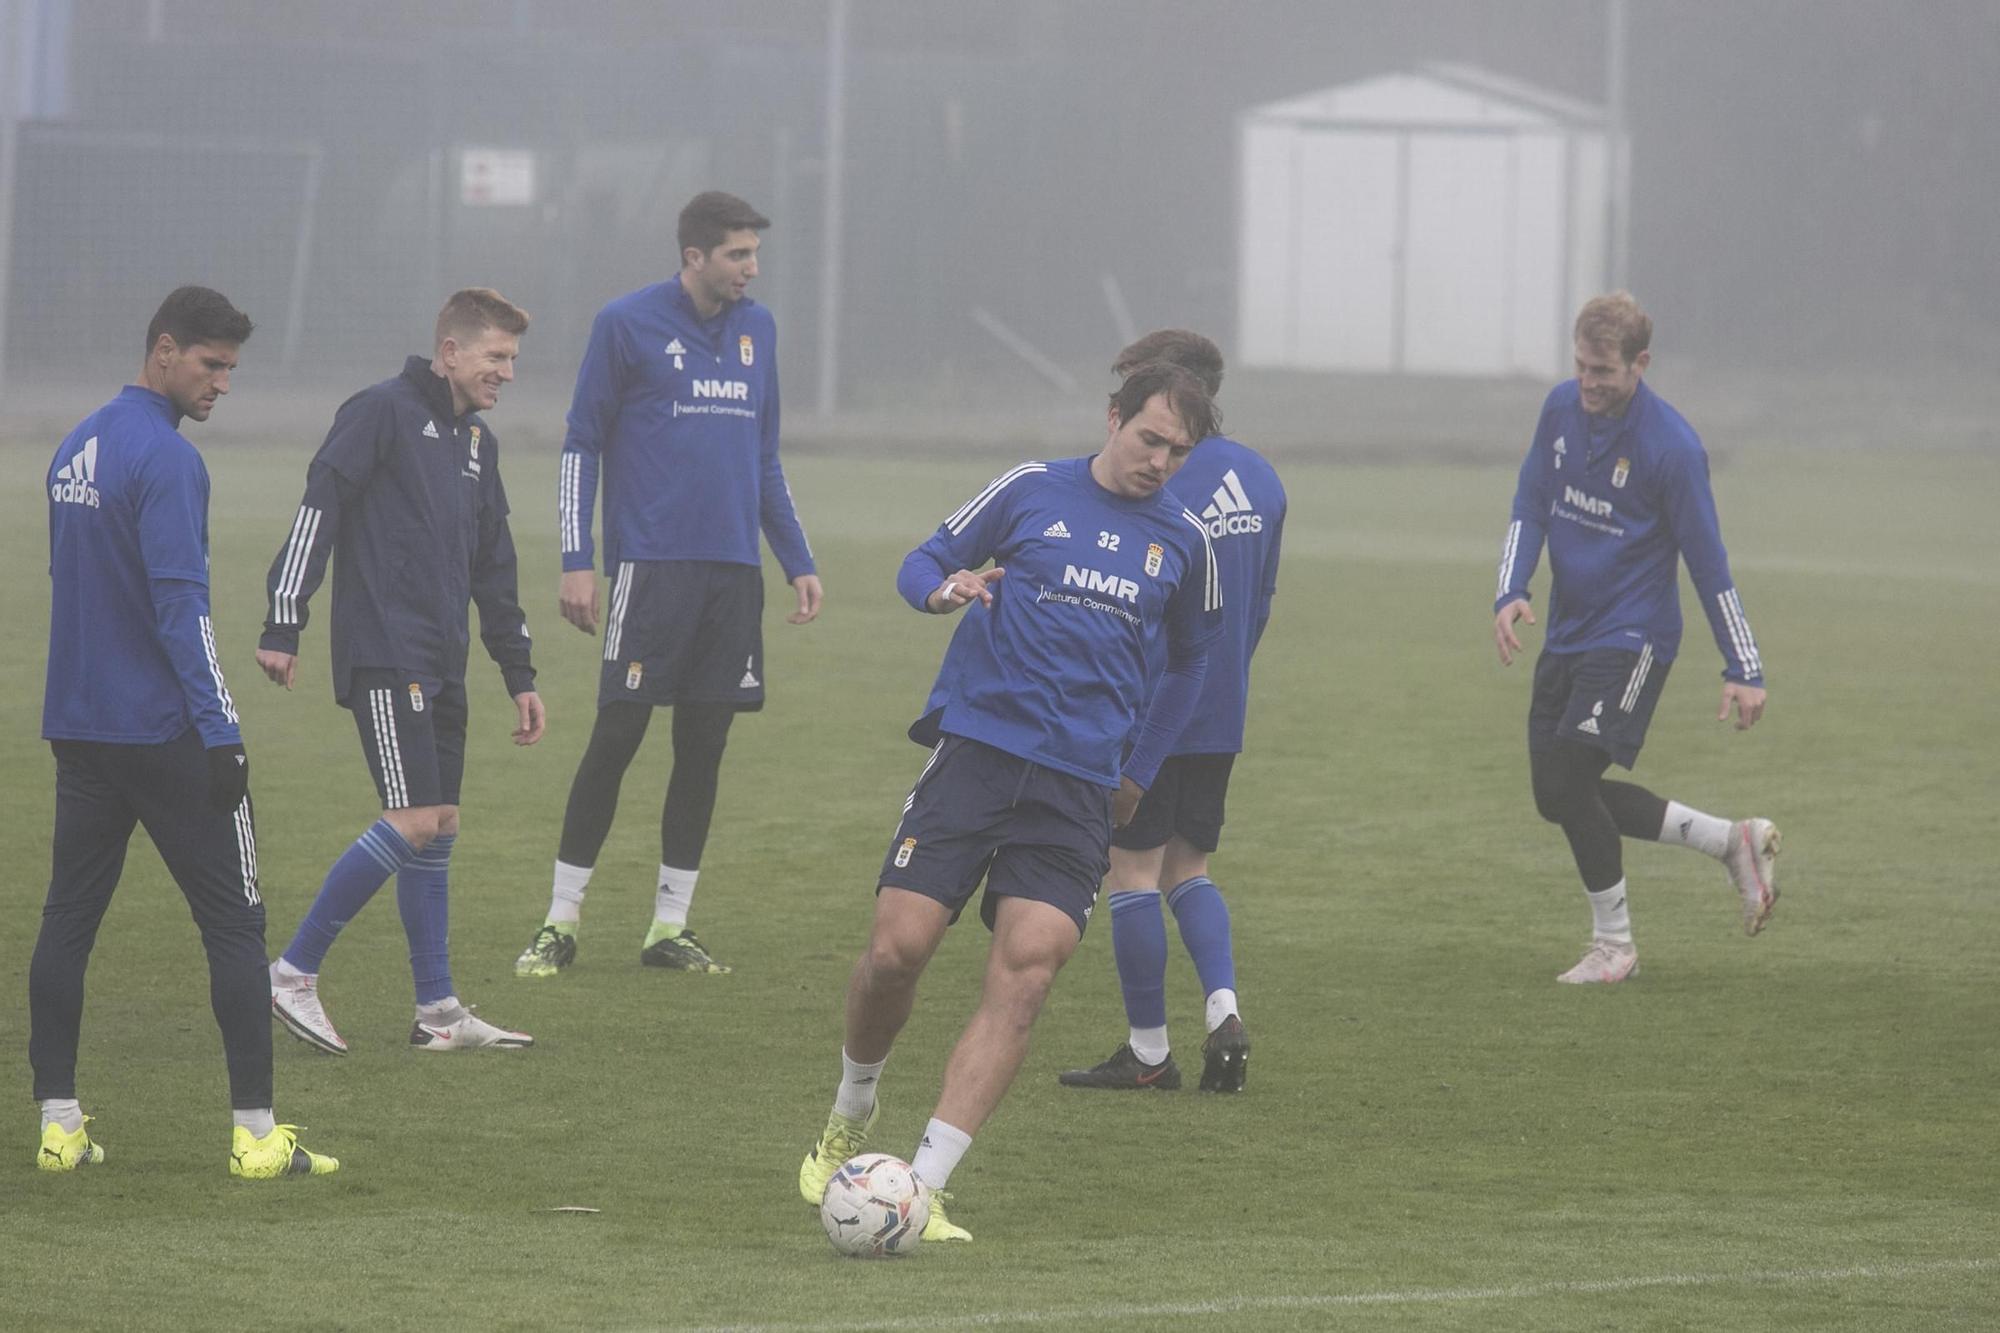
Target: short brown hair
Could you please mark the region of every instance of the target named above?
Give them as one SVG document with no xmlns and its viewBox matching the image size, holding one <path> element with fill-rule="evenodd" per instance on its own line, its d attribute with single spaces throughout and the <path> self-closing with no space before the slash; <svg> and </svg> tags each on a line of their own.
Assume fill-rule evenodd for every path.
<svg viewBox="0 0 2000 1333">
<path fill-rule="evenodd" d="M 529 314 L 511 303 L 495 289 L 478 287 L 459 290 L 450 296 L 440 311 L 435 326 L 435 345 L 441 346 L 448 336 L 462 345 L 476 338 L 488 329 L 496 329 L 519 337 L 531 323 Z"/>
<path fill-rule="evenodd" d="M 1224 364 L 1222 354 L 1214 342 L 1201 334 L 1183 329 L 1162 329 L 1145 335 L 1121 351 L 1113 367 L 1114 374 L 1124 378 L 1140 365 L 1150 361 L 1166 361 L 1191 371 L 1203 380 L 1211 397 L 1218 393 L 1223 379 Z"/>
<path fill-rule="evenodd" d="M 722 191 L 708 191 L 697 195 L 684 207 L 678 218 L 677 237 L 682 256 L 689 249 L 695 249 L 706 255 L 724 243 L 729 233 L 740 230 L 762 231 L 771 225 L 770 220 L 741 198 Z"/>
<path fill-rule="evenodd" d="M 1192 444 L 1217 434 L 1220 426 L 1220 415 L 1201 376 L 1171 361 L 1157 360 L 1144 363 L 1133 370 L 1109 400 L 1121 424 L 1132 421 L 1153 397 L 1164 394 Z"/>
<path fill-rule="evenodd" d="M 1585 304 L 1576 321 L 1574 335 L 1576 341 L 1594 348 L 1616 345 L 1624 362 L 1629 365 L 1650 346 L 1652 322 L 1629 291 L 1619 290 L 1593 298 Z"/>
</svg>

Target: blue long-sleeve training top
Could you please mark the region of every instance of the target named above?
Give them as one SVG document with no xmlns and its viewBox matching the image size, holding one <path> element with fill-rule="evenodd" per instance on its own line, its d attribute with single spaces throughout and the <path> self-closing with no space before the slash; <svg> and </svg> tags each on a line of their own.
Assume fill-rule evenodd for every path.
<svg viewBox="0 0 2000 1333">
<path fill-rule="evenodd" d="M 147 745 L 165 742 L 194 727 L 205 747 L 242 743 L 237 713 L 222 675 L 210 613 L 207 516 L 210 482 L 200 454 L 177 430 L 178 419 L 168 398 L 142 387 L 131 385 L 68 433 L 44 477 L 49 501 L 51 616 L 42 734 L 43 738 Z"/>
<path fill-rule="evenodd" d="M 993 606 L 975 603 L 963 610 L 921 718 L 911 727 L 911 739 L 930 746 L 944 733 L 962 736 L 1092 782 L 1116 788 L 1122 773 L 1148 787 L 1198 695 L 1206 653 L 1223 628 L 1222 588 L 1206 527 L 1166 491 L 1144 498 L 1124 498 L 1097 485 L 1086 458 L 1022 464 L 997 478 L 955 512 L 902 562 L 896 586 L 919 611 L 950 574 L 994 562 L 1006 572 L 992 587 Z M 1165 640 L 1165 674 L 1147 663 L 1154 640 Z M 1139 744 L 1121 766 L 1124 743 L 1136 734 Z M 1149 695 L 1155 696 L 1146 726 L 1139 726 Z"/>
<path fill-rule="evenodd" d="M 605 499 L 604 562 L 694 560 L 760 565 L 760 529 L 789 581 L 816 569 L 783 472 L 779 454 L 780 402 L 774 319 L 766 309 L 747 297 L 729 303 L 712 319 L 703 321 L 677 277 L 614 299 L 597 315 L 579 371 L 560 462 L 558 512 L 562 567 L 566 571 L 591 569 L 596 551 L 591 531 L 600 471 Z"/>
<path fill-rule="evenodd" d="M 512 696 L 532 689 L 531 641 L 518 597 L 518 573 L 496 440 L 477 413 L 454 416 L 450 387 L 423 356 L 410 356 L 399 375 L 364 389 L 343 403 L 324 442 L 309 465 L 306 490 L 289 534 L 267 573 L 267 619 L 260 647 L 294 654 L 331 556 L 334 574 L 331 640 L 332 682 L 337 701 L 347 705 L 357 668 L 408 670 L 436 684 L 463 681 L 469 651 L 468 605 L 478 606 L 482 640 Z"/>
<path fill-rule="evenodd" d="M 1544 636 L 1546 650 L 1561 653 L 1608 647 L 1651 652 L 1662 662 L 1675 659 L 1683 629 L 1677 582 L 1678 561 L 1684 559 L 1725 664 L 1724 678 L 1753 685 L 1763 682 L 1762 662 L 1731 575 L 1711 489 L 1707 456 L 1696 433 L 1680 414 L 1641 381 L 1620 422 L 1593 421 L 1582 407 L 1577 380 L 1569 380 L 1549 393 L 1521 471 L 1499 565 L 1495 612 L 1515 598 L 1525 598 L 1545 541 L 1548 549 L 1552 583 Z"/>
<path fill-rule="evenodd" d="M 1243 749 L 1251 660 L 1269 618 L 1275 589 L 1288 498 L 1273 466 L 1258 453 L 1234 440 L 1218 436 L 1202 440 L 1167 484 L 1165 492 L 1204 522 L 1214 551 L 1223 591 L 1224 629 L 1209 649 L 1202 689 L 1191 719 L 1169 751 L 1174 755 L 1239 752 Z M 1163 662 L 1163 648 L 1155 648 L 1154 662 Z"/>
</svg>

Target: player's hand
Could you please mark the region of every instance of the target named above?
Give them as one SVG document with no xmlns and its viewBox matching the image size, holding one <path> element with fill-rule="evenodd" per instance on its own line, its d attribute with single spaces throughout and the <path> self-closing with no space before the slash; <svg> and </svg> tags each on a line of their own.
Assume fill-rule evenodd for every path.
<svg viewBox="0 0 2000 1333">
<path fill-rule="evenodd" d="M 1722 721 L 1730 720 L 1732 709 L 1735 713 L 1735 730 L 1749 730 L 1761 717 L 1765 707 L 1766 691 L 1762 687 L 1726 680 L 1722 686 L 1721 702 L 1717 717 Z"/>
<path fill-rule="evenodd" d="M 517 707 L 519 724 L 512 734 L 512 739 L 517 746 L 527 746 L 535 744 L 543 736 L 546 726 L 546 714 L 545 707 L 537 692 L 530 690 L 513 697 Z"/>
<path fill-rule="evenodd" d="M 1500 608 L 1496 615 L 1494 623 L 1494 635 L 1502 665 L 1510 665 L 1515 655 L 1522 652 L 1523 648 L 1514 628 L 1515 622 L 1524 618 L 1528 625 L 1538 624 L 1531 606 L 1525 598 L 1516 598 Z"/>
<path fill-rule="evenodd" d="M 927 600 L 926 608 L 934 613 L 947 614 L 954 612 L 974 601 L 990 606 L 993 600 L 992 586 L 1005 576 L 1005 569 L 997 566 L 978 573 L 962 569 L 949 576 Z"/>
<path fill-rule="evenodd" d="M 269 680 L 291 691 L 295 682 L 297 663 L 296 655 L 273 650 L 260 649 L 256 651 L 256 662 Z"/>
<path fill-rule="evenodd" d="M 1112 811 L 1113 828 L 1122 828 L 1129 824 L 1145 794 L 1145 789 L 1141 787 L 1128 776 L 1121 776 L 1120 786 L 1114 797 Z"/>
<path fill-rule="evenodd" d="M 594 633 L 599 621 L 601 609 L 600 592 L 593 569 L 567 571 L 562 575 L 559 593 L 559 606 L 561 617 L 584 633 Z"/>
<path fill-rule="evenodd" d="M 237 743 L 208 748 L 206 752 L 209 782 L 209 807 L 218 814 L 227 814 L 236 810 L 246 797 L 248 789 L 247 758 L 243 744 Z"/>
<path fill-rule="evenodd" d="M 798 596 L 797 610 L 786 618 L 789 624 L 799 625 L 809 623 L 817 617 L 823 604 L 823 587 L 816 574 L 803 574 L 790 581 Z"/>
</svg>

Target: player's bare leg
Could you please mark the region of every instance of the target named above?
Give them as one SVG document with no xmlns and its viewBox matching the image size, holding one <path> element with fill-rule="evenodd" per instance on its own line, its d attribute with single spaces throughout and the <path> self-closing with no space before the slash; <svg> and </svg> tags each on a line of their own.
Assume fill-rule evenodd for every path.
<svg viewBox="0 0 2000 1333">
<path fill-rule="evenodd" d="M 1055 977 L 1080 943 L 1076 926 L 1066 913 L 1046 903 L 1014 897 L 999 897 L 980 1003 L 948 1061 L 936 1116 L 968 1135 L 976 1132 L 1004 1096 L 1025 1057 L 1032 1028 Z"/>
</svg>

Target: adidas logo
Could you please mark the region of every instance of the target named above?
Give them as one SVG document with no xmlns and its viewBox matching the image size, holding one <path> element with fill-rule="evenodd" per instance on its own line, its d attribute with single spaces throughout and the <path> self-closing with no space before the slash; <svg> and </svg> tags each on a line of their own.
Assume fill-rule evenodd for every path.
<svg viewBox="0 0 2000 1333">
<path fill-rule="evenodd" d="M 754 657 L 746 658 L 746 669 L 739 683 L 738 689 L 746 689 L 761 688 L 761 683 L 754 672 Z"/>
<path fill-rule="evenodd" d="M 1043 536 L 1049 538 L 1069 539 L 1072 535 L 1063 521 L 1059 519 L 1043 531 Z"/>
<path fill-rule="evenodd" d="M 668 343 L 664 350 L 666 355 L 682 356 L 686 355 L 686 350 L 683 344 L 676 338 Z"/>
<path fill-rule="evenodd" d="M 98 436 L 90 437 L 69 462 L 58 469 L 50 488 L 52 502 L 80 504 L 97 509 L 101 504 L 100 494 L 94 483 L 98 443 Z"/>
<path fill-rule="evenodd" d="M 1586 718 L 1576 726 L 1579 732 L 1595 736 L 1601 734 L 1595 716 Z"/>
<path fill-rule="evenodd" d="M 441 438 L 433 419 L 432 420 L 427 422 L 421 434 L 426 438 L 435 439 Z"/>
<path fill-rule="evenodd" d="M 1236 472 L 1231 468 L 1224 475 L 1221 485 L 1215 490 L 1211 503 L 1201 511 L 1211 537 L 1219 538 L 1227 535 L 1262 532 L 1263 516 L 1250 512 L 1252 505 Z"/>
</svg>

